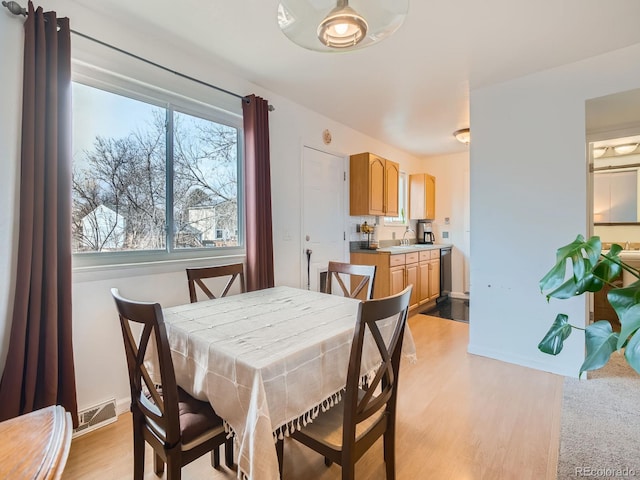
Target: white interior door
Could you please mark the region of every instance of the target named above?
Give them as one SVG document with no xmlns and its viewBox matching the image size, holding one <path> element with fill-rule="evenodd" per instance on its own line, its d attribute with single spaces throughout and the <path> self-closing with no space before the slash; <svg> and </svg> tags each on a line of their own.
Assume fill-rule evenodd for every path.
<svg viewBox="0 0 640 480">
<path fill-rule="evenodd" d="M 302 251 L 303 259 L 302 286 L 318 292 L 320 284 L 320 273 L 326 270 L 328 260 L 345 261 L 348 253 L 345 225 L 346 210 L 345 205 L 345 194 L 346 176 L 345 158 L 304 146 L 303 151 L 303 188 Z"/>
</svg>

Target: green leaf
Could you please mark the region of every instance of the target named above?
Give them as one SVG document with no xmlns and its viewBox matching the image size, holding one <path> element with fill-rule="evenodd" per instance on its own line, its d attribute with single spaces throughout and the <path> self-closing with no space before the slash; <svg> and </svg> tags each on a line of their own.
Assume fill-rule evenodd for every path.
<svg viewBox="0 0 640 480">
<path fill-rule="evenodd" d="M 622 348 L 632 334 L 633 335 L 640 327 L 640 304 L 634 304 L 629 308 L 624 310 L 624 313 L 618 315 L 621 325 L 621 330 L 616 348 L 618 349 Z"/>
<path fill-rule="evenodd" d="M 603 285 L 602 280 L 593 275 L 593 271 L 597 264 L 600 257 L 601 245 L 599 237 L 593 236 L 585 243 L 583 235 L 578 235 L 575 241 L 557 250 L 556 257 L 556 264 L 540 281 L 539 285 L 542 292 L 546 294 L 547 298 L 552 297 L 563 299 L 579 295 L 587 291 L 595 292 L 601 289 Z M 571 275 L 567 277 L 567 262 L 571 265 Z"/>
<path fill-rule="evenodd" d="M 564 340 L 570 335 L 572 328 L 568 321 L 568 316 L 565 314 L 558 314 L 554 322 L 543 339 L 538 345 L 538 349 L 544 353 L 556 355 L 562 351 Z"/>
<path fill-rule="evenodd" d="M 619 245 L 613 244 L 609 252 L 605 255 L 603 257 L 593 270 L 594 274 L 606 282 L 610 283 L 621 274 L 622 268 L 620 264 L 623 263 L 617 254 L 623 249 Z"/>
<path fill-rule="evenodd" d="M 640 373 L 640 334 L 634 334 L 629 341 L 625 349 L 625 358 L 629 364 L 636 372 Z"/>
<path fill-rule="evenodd" d="M 586 357 L 580 369 L 579 376 L 581 376 L 583 372 L 600 368 L 606 364 L 610 357 L 611 353 L 617 349 L 618 333 L 613 331 L 610 323 L 605 320 L 600 320 L 588 326 L 585 331 L 585 337 L 587 353 Z"/>
<path fill-rule="evenodd" d="M 564 261 L 563 262 L 559 262 L 541 279 L 539 283 L 541 292 L 553 290 L 557 288 L 564 283 L 564 279 L 566 270 L 566 265 Z M 549 295 L 546 296 L 549 298 Z"/>
<path fill-rule="evenodd" d="M 638 328 L 635 325 L 640 312 L 636 307 L 640 302 L 640 282 L 636 282 L 623 288 L 615 288 L 610 290 L 607 295 L 607 299 L 619 318 L 622 326 L 617 348 L 621 348 L 627 340 L 628 336 Z"/>
</svg>

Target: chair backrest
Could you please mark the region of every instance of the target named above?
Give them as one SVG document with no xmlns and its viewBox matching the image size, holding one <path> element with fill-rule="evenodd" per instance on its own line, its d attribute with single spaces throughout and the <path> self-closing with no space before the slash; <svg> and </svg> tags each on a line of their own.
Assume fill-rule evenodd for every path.
<svg viewBox="0 0 640 480">
<path fill-rule="evenodd" d="M 196 289 L 196 285 L 206 294 L 209 299 L 213 299 L 217 298 L 203 281 L 203 279 L 229 276 L 229 278 L 219 297 L 223 297 L 227 295 L 232 285 L 236 279 L 239 279 L 241 293 L 245 293 L 246 289 L 244 274 L 244 267 L 242 263 L 233 264 L 209 267 L 189 268 L 186 269 L 189 290 L 190 302 L 193 303 L 198 301 Z"/>
<path fill-rule="evenodd" d="M 175 445 L 180 439 L 180 433 L 177 386 L 161 306 L 157 303 L 132 301 L 122 297 L 117 288 L 112 288 L 111 292 L 117 306 L 124 343 L 128 369 L 131 394 L 131 408 L 135 421 L 143 421 L 146 428 L 154 434 L 164 445 Z M 148 352 L 147 359 L 160 370 L 152 378 L 145 364 L 145 356 Z M 133 333 L 132 326 L 136 324 L 140 325 L 142 330 L 139 336 Z M 156 384 L 159 378 L 161 384 Z"/>
<path fill-rule="evenodd" d="M 325 293 L 331 294 L 333 291 L 334 280 L 340 287 L 344 296 L 353 298 L 357 298 L 366 286 L 364 300 L 373 298 L 373 294 L 376 266 L 368 265 L 359 265 L 330 261 L 328 265 Z M 350 277 L 349 288 L 345 283 L 342 277 Z M 354 283 L 360 279 L 359 283 L 354 288 Z"/>
<path fill-rule="evenodd" d="M 343 448 L 355 441 L 356 425 L 384 409 L 386 414 L 394 419 L 397 393 L 398 375 L 405 327 L 407 319 L 412 287 L 411 284 L 400 293 L 380 299 L 364 301 L 359 305 L 358 316 L 350 356 L 345 394 L 343 437 Z M 367 348 L 373 348 L 379 355 L 371 372 L 363 372 L 363 351 Z M 369 374 L 366 389 L 359 388 L 364 374 Z"/>
</svg>

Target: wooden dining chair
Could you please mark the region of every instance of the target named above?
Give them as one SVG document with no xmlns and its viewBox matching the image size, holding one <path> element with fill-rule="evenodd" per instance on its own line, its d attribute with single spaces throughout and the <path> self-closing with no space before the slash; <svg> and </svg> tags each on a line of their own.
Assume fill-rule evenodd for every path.
<svg viewBox="0 0 640 480">
<path fill-rule="evenodd" d="M 217 298 L 203 280 L 211 278 L 230 277 L 227 282 L 219 297 L 223 297 L 227 295 L 231 287 L 236 280 L 239 282 L 240 289 L 243 294 L 246 290 L 244 274 L 244 267 L 242 263 L 209 267 L 187 268 L 186 270 L 188 281 L 189 294 L 191 303 L 198 302 L 196 285 L 204 292 L 209 299 L 213 299 Z"/>
<path fill-rule="evenodd" d="M 330 261 L 328 265 L 325 293 L 331 294 L 333 291 L 334 280 L 341 289 L 342 294 L 347 297 L 356 298 L 360 297 L 365 300 L 373 298 L 373 293 L 376 269 L 376 266 L 370 265 L 359 265 Z M 345 280 L 349 280 L 349 286 L 345 285 Z M 355 287 L 353 286 L 359 279 L 359 283 Z M 365 288 L 364 295 L 361 294 Z"/>
<path fill-rule="evenodd" d="M 341 401 L 299 430 L 289 436 L 323 455 L 327 466 L 334 462 L 342 466 L 342 480 L 354 480 L 356 462 L 376 441 L 379 437 L 383 436 L 387 480 L 395 480 L 395 432 L 399 366 L 412 286 L 411 284 L 400 293 L 386 298 L 365 301 L 360 304 L 350 355 L 346 385 Z M 380 362 L 369 375 L 368 389 L 361 388 L 363 352 L 369 346 L 380 354 Z M 367 330 L 372 335 L 366 335 L 376 346 L 365 345 L 365 334 Z M 277 448 L 279 459 L 282 466 L 282 448 Z"/>
<path fill-rule="evenodd" d="M 233 439 L 228 439 L 222 420 L 214 411 L 209 403 L 195 399 L 177 385 L 161 307 L 158 303 L 131 301 L 120 296 L 118 289 L 112 288 L 111 292 L 117 307 L 123 337 L 129 376 L 133 425 L 134 463 L 134 480 L 142 480 L 144 476 L 145 441 L 154 449 L 154 472 L 159 476 L 167 466 L 167 480 L 180 480 L 182 467 L 208 452 L 212 452 L 212 466 L 219 467 L 219 447 L 225 443 L 225 462 L 228 467 L 233 467 Z M 146 352 L 157 352 L 156 364 L 159 370 L 160 385 L 156 377 L 152 379 L 144 363 Z M 140 336 L 133 334 L 132 328 L 135 324 L 141 325 L 142 329 Z M 151 339 L 155 340 L 155 348 L 149 348 Z"/>
</svg>

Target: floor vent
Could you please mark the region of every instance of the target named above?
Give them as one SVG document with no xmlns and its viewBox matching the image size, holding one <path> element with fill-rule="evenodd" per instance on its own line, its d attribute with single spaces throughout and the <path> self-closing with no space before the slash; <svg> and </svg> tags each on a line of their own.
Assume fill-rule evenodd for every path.
<svg viewBox="0 0 640 480">
<path fill-rule="evenodd" d="M 73 432 L 73 437 L 78 436 L 100 427 L 116 421 L 117 420 L 115 399 L 113 399 L 86 409 L 79 412 L 79 425 Z"/>
</svg>

